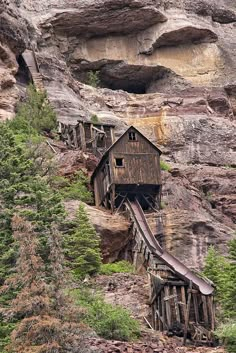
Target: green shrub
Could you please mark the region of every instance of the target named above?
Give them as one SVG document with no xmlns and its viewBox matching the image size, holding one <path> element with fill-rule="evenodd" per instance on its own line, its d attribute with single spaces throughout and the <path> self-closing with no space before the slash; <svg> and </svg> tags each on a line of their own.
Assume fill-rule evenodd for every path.
<svg viewBox="0 0 236 353">
<path fill-rule="evenodd" d="M 16 325 L 15 323 L 3 322 L 1 319 L 0 322 L 0 352 L 3 353 L 7 352 L 7 349 L 5 352 L 4 348 L 10 343 L 10 338 L 11 332 L 15 329 Z"/>
<path fill-rule="evenodd" d="M 93 199 L 92 194 L 88 189 L 89 180 L 85 173 L 81 170 L 80 170 L 73 176 L 72 180 L 70 180 L 64 177 L 58 176 L 52 178 L 50 184 L 55 190 L 59 191 L 59 192 L 64 199 L 71 200 L 79 200 L 86 203 L 92 203 Z"/>
<path fill-rule="evenodd" d="M 164 201 L 161 201 L 160 206 L 161 211 L 162 210 L 165 209 L 166 205 Z"/>
<path fill-rule="evenodd" d="M 37 92 L 32 84 L 27 88 L 27 98 L 25 103 L 21 104 L 14 119 L 8 123 L 13 132 L 17 135 L 21 134 L 23 140 L 27 140 L 29 135 L 35 135 L 44 131 L 50 131 L 56 128 L 57 124 L 56 114 L 48 102 L 46 92 Z"/>
<path fill-rule="evenodd" d="M 100 271 L 100 273 L 106 275 L 110 275 L 114 273 L 134 273 L 134 268 L 132 264 L 126 261 L 119 261 L 119 262 L 104 264 L 102 264 Z"/>
<path fill-rule="evenodd" d="M 67 262 L 69 268 L 70 268 L 74 278 L 79 280 L 85 278 L 86 274 L 91 275 L 98 273 L 100 269 L 101 264 L 100 241 L 99 237 L 96 232 L 95 228 L 91 225 L 83 205 L 80 205 L 78 212 L 76 221 L 77 225 L 71 234 L 68 234 L 65 238 L 65 255 Z"/>
<path fill-rule="evenodd" d="M 137 338 L 140 334 L 140 330 L 138 322 L 130 316 L 130 313 L 125 309 L 120 306 L 116 306 L 106 303 L 100 294 L 94 293 L 88 290 L 79 290 L 77 289 L 73 291 L 73 295 L 76 300 L 77 304 L 87 309 L 84 315 L 83 322 L 87 324 L 96 331 L 98 335 L 107 339 L 112 339 L 117 340 L 128 341 Z"/>
<path fill-rule="evenodd" d="M 172 169 L 171 166 L 167 163 L 165 161 L 161 160 L 160 163 L 161 170 L 165 171 L 169 171 L 168 172 Z"/>
<path fill-rule="evenodd" d="M 236 351 L 236 320 L 220 325 L 218 329 L 216 331 L 216 335 L 222 340 L 226 347 L 229 353 L 235 353 Z"/>
<path fill-rule="evenodd" d="M 93 115 L 92 115 L 91 119 L 90 119 L 93 124 L 98 124 L 99 122 L 98 116 L 95 114 Z"/>
<path fill-rule="evenodd" d="M 86 83 L 91 86 L 96 88 L 100 86 L 99 72 L 97 71 L 89 71 L 87 75 L 87 79 Z"/>
</svg>

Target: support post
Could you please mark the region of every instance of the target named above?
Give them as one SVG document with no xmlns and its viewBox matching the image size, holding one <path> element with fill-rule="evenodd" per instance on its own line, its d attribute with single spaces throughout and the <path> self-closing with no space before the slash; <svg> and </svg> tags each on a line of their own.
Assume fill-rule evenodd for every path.
<svg viewBox="0 0 236 353">
<path fill-rule="evenodd" d="M 79 123 L 80 134 L 81 140 L 81 147 L 82 151 L 86 151 L 86 145 L 85 134 L 84 127 L 82 123 Z"/>
<path fill-rule="evenodd" d="M 183 345 L 186 345 L 187 335 L 188 328 L 189 322 L 190 307 L 191 303 L 192 287 L 192 281 L 190 281 L 190 284 L 188 292 L 188 296 L 186 312 L 185 318 L 184 335 L 183 341 Z"/>
<path fill-rule="evenodd" d="M 204 320 L 205 324 L 210 326 L 209 324 L 209 320 L 207 308 L 206 298 L 205 295 L 200 296 L 202 297 L 203 307 L 203 312 Z"/>
<path fill-rule="evenodd" d="M 170 328 L 172 323 L 171 318 L 171 310 L 169 300 L 166 300 L 165 303 L 166 309 L 166 313 L 168 328 Z M 164 289 L 165 297 L 168 297 L 170 293 L 169 291 L 169 287 L 167 286 L 165 286 Z"/>
<path fill-rule="evenodd" d="M 173 286 L 174 301 L 175 307 L 176 316 L 176 320 L 180 323 L 180 315 L 178 303 L 178 297 L 177 293 L 176 286 Z"/>
<path fill-rule="evenodd" d="M 77 128 L 73 127 L 73 136 L 74 144 L 75 148 L 78 148 L 78 143 L 76 129 Z"/>
<path fill-rule="evenodd" d="M 199 323 L 199 314 L 198 307 L 197 294 L 195 293 L 193 293 L 193 298 L 194 310 L 196 323 Z"/>
</svg>

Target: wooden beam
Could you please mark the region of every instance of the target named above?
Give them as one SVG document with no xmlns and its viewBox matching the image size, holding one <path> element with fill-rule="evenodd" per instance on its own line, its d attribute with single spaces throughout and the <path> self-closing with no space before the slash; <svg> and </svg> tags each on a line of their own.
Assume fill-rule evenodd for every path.
<svg viewBox="0 0 236 353">
<path fill-rule="evenodd" d="M 166 300 L 165 303 L 166 310 L 166 314 L 167 320 L 168 328 L 170 328 L 172 323 L 171 318 L 171 311 L 170 304 L 168 300 Z M 169 297 L 169 288 L 170 287 L 166 286 L 164 288 L 165 297 L 164 300 L 167 297 Z"/>
<path fill-rule="evenodd" d="M 203 306 L 203 312 L 204 320 L 205 324 L 209 325 L 209 320 L 207 306 L 206 300 L 206 296 L 204 295 L 202 295 L 201 298 L 202 298 Z"/>
<path fill-rule="evenodd" d="M 148 320 L 147 321 L 146 317 L 143 317 L 145 321 L 149 327 L 150 328 L 153 330 L 154 330 L 152 326 Z"/>
<path fill-rule="evenodd" d="M 75 127 L 73 127 L 73 136 L 74 144 L 75 148 L 78 148 L 78 144 L 77 135 Z"/>
<path fill-rule="evenodd" d="M 181 309 L 184 320 L 185 320 L 186 312 L 186 302 L 185 287 L 183 286 L 181 286 L 181 300 L 183 304 L 183 306 L 181 306 Z"/>
<path fill-rule="evenodd" d="M 176 297 L 177 297 L 177 294 L 171 294 L 173 295 L 166 296 L 164 297 L 164 301 L 167 301 Z"/>
<path fill-rule="evenodd" d="M 86 151 L 86 145 L 85 136 L 84 125 L 81 123 L 79 123 L 80 136 L 81 140 L 81 147 L 82 151 Z"/>
<path fill-rule="evenodd" d="M 213 332 L 215 329 L 215 312 L 213 304 L 213 299 L 212 295 L 211 295 L 207 297 L 207 301 L 209 314 L 211 323 L 211 328 Z"/>
<path fill-rule="evenodd" d="M 165 312 L 165 308 L 164 297 L 164 293 L 162 289 L 161 294 L 161 311 L 163 326 L 163 330 L 166 325 L 166 323 L 165 316 L 166 318 Z"/>
<path fill-rule="evenodd" d="M 180 317 L 180 313 L 178 303 L 178 297 L 177 293 L 176 286 L 173 286 L 174 303 L 175 304 L 176 320 L 179 322 L 181 322 Z"/>
<path fill-rule="evenodd" d="M 159 295 L 157 299 L 158 300 L 157 303 L 157 308 L 156 312 L 158 319 L 158 325 L 159 331 L 162 331 L 163 329 L 163 319 L 160 314 L 161 306 L 161 299 Z"/>
<path fill-rule="evenodd" d="M 189 322 L 189 318 L 191 302 L 192 290 L 191 292 L 192 286 L 192 281 L 190 281 L 190 285 L 189 288 L 190 290 L 188 292 L 188 296 L 186 312 L 185 319 L 184 334 L 183 341 L 183 345 L 186 345 L 187 335 Z"/>
<path fill-rule="evenodd" d="M 198 307 L 197 294 L 195 293 L 193 293 L 193 300 L 194 308 L 195 318 L 197 325 L 199 322 L 199 314 Z"/>
</svg>

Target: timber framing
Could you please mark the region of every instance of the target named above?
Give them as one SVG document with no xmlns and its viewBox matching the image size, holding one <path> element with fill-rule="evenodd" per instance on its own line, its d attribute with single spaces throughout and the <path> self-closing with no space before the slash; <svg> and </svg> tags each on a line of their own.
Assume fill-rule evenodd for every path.
<svg viewBox="0 0 236 353">
<path fill-rule="evenodd" d="M 59 122 L 59 131 L 61 138 L 66 144 L 69 148 L 74 149 L 79 149 L 85 152 L 90 152 L 99 157 L 101 157 L 104 153 L 114 142 L 114 125 L 110 124 L 86 122 L 81 120 L 78 120 L 75 125 L 67 123 Z"/>
</svg>

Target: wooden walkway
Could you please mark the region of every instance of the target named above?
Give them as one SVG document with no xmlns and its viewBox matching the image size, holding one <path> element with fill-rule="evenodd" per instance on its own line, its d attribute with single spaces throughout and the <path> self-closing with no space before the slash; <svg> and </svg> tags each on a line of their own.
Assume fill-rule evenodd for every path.
<svg viewBox="0 0 236 353">
<path fill-rule="evenodd" d="M 34 84 L 37 91 L 41 92 L 45 91 L 45 90 L 41 73 L 40 74 L 39 68 L 36 57 L 34 51 L 28 50 L 26 50 L 22 55 L 25 62 L 31 75 L 32 81 Z"/>
</svg>

